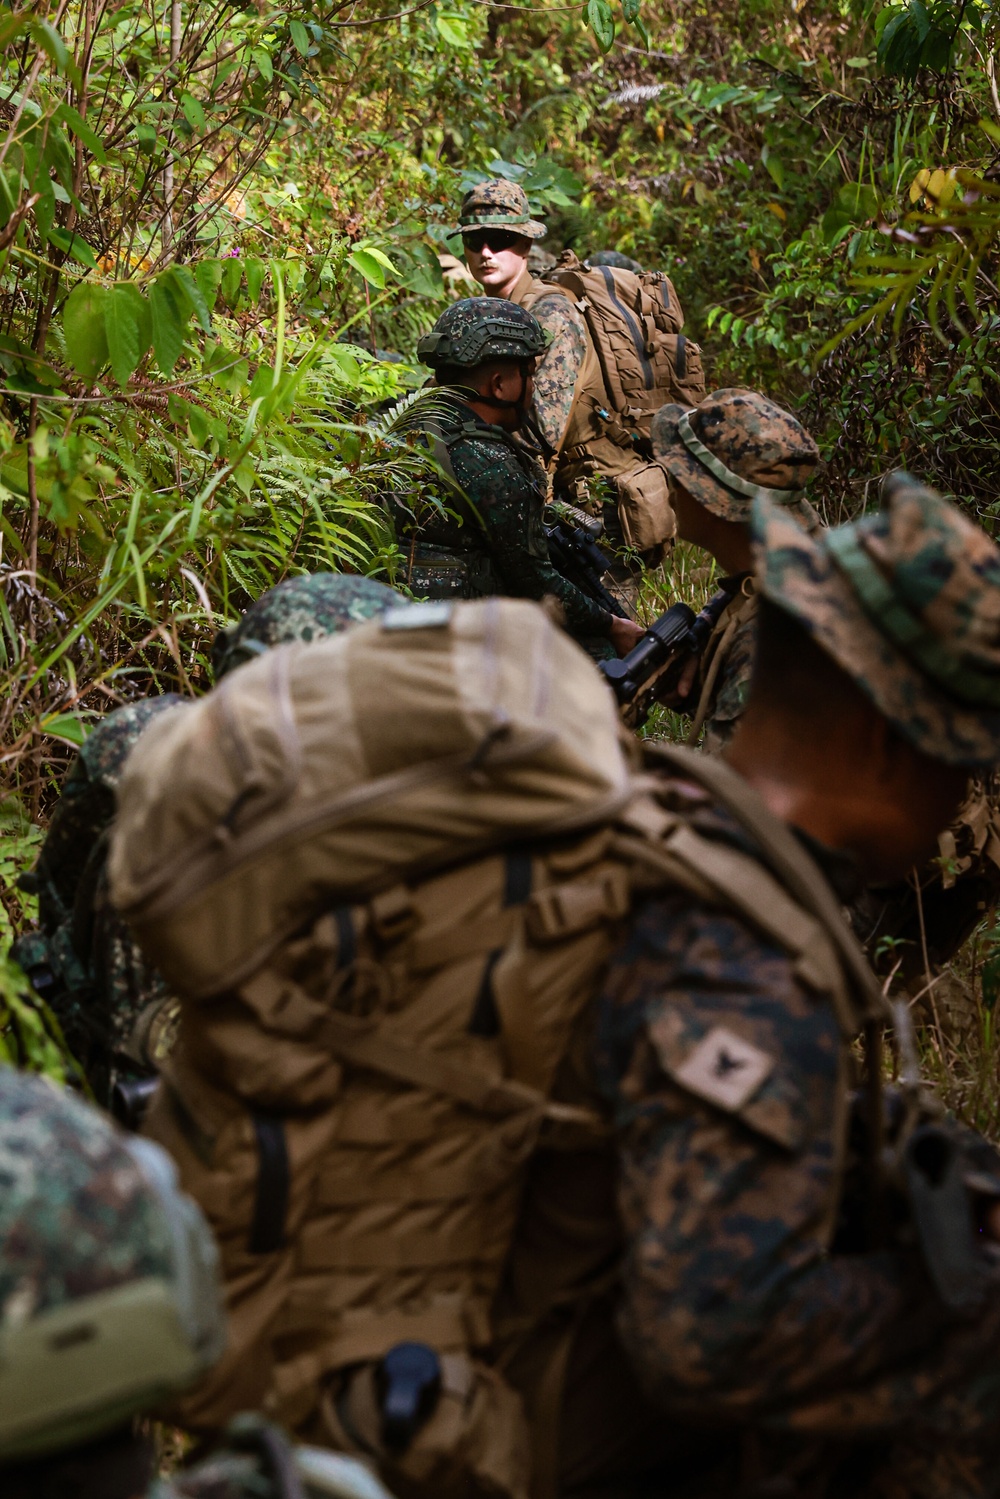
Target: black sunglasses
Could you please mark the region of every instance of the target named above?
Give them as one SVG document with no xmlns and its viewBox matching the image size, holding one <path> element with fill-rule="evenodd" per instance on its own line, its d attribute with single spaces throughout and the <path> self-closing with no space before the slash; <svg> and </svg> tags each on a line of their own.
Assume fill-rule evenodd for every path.
<svg viewBox="0 0 1000 1499">
<path fill-rule="evenodd" d="M 466 247 L 476 253 L 481 253 L 487 246 L 495 253 L 513 248 L 525 237 L 511 231 L 495 228 L 484 228 L 467 233 L 463 236 Z"/>
</svg>

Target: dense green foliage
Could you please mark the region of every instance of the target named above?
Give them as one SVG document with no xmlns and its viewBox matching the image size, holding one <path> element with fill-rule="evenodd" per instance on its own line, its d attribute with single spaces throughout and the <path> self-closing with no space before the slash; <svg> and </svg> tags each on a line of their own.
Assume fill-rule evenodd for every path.
<svg viewBox="0 0 1000 1499">
<path fill-rule="evenodd" d="M 289 8 L 175 0 L 60 0 L 58 7 L 0 7 L 0 381 L 0 726 L 3 748 L 3 945 L 32 911 L 11 881 L 32 856 L 71 748 L 107 706 L 161 686 L 204 687 L 210 632 L 269 583 L 297 570 L 331 566 L 395 575 L 396 547 L 378 500 L 387 482 L 419 491 L 425 468 L 408 443 L 406 415 L 385 410 L 420 384 L 412 349 L 448 296 L 466 291 L 450 234 L 461 190 L 492 171 L 519 179 L 551 223 L 550 249 L 615 247 L 672 273 L 715 385 L 747 382 L 802 407 L 829 464 L 816 498 L 832 518 L 865 502 L 880 474 L 902 462 L 994 516 L 991 474 L 1000 439 L 995 341 L 999 112 L 992 9 L 980 3 L 742 0 L 626 0 L 540 9 L 475 0 L 420 0 L 413 6 L 296 0 Z M 11 1010 L 0 1010 L 0 1032 L 20 1054 L 49 1066 L 44 1016 L 37 1043 Z M 706 579 L 688 560 L 660 589 L 696 593 Z M 3 968 L 0 990 L 16 1006 L 17 985 Z"/>
</svg>

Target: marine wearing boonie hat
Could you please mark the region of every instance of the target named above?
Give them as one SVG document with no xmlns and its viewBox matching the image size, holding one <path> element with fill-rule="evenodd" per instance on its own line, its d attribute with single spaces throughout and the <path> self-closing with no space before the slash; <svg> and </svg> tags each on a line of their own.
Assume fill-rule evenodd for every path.
<svg viewBox="0 0 1000 1499">
<path fill-rule="evenodd" d="M 464 197 L 461 204 L 458 231 L 463 236 L 488 227 L 504 228 L 529 240 L 540 240 L 548 233 L 544 223 L 532 218 L 527 193 L 517 184 L 501 179 L 491 179 L 472 188 Z"/>
<path fill-rule="evenodd" d="M 955 506 L 905 473 L 896 473 L 883 485 L 883 507 L 839 528 L 810 535 L 773 501 L 760 498 L 753 508 L 753 529 L 759 550 L 758 589 L 768 599 L 800 621 L 817 643 L 868 696 L 904 739 L 929 757 L 957 766 L 987 766 L 1000 759 L 1000 550 L 985 532 Z"/>
<path fill-rule="evenodd" d="M 652 419 L 651 439 L 654 456 L 694 499 L 723 520 L 748 523 L 753 502 L 760 497 L 785 506 L 796 505 L 804 496 L 804 487 L 819 462 L 819 451 L 814 441 L 795 417 L 752 389 L 728 388 L 713 392 L 694 408 L 671 403 L 663 406 Z"/>
</svg>

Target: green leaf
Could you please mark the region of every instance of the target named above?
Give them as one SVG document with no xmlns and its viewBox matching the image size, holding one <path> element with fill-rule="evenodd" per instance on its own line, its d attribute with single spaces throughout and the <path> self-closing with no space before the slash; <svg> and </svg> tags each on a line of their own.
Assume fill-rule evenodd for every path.
<svg viewBox="0 0 1000 1499">
<path fill-rule="evenodd" d="M 127 283 L 121 283 L 112 288 L 104 309 L 108 349 L 113 375 L 120 387 L 125 388 L 143 353 L 139 312 L 135 301 L 142 300 L 137 288 Z"/>
<path fill-rule="evenodd" d="M 89 269 L 97 269 L 97 262 L 93 251 L 80 236 L 61 227 L 53 225 L 48 232 L 48 239 L 51 244 Z"/>
<path fill-rule="evenodd" d="M 171 268 L 157 279 L 150 288 L 150 304 L 152 319 L 152 342 L 157 365 L 163 375 L 168 377 L 172 374 L 182 351 L 190 313 L 185 300 L 175 284 Z"/>
<path fill-rule="evenodd" d="M 258 259 L 252 258 L 244 262 L 246 276 L 248 299 L 255 306 L 259 301 L 266 270 L 264 263 Z"/>
<path fill-rule="evenodd" d="M 370 247 L 353 249 L 348 256 L 348 263 L 361 274 L 365 281 L 378 289 L 385 289 L 385 267 L 395 271 L 395 268 L 384 253 Z"/>
<path fill-rule="evenodd" d="M 173 277 L 195 314 L 202 328 L 206 333 L 211 331 L 211 314 L 208 306 L 195 278 L 187 266 L 175 264 L 171 269 Z"/>
<path fill-rule="evenodd" d="M 588 0 L 586 11 L 586 22 L 592 30 L 602 52 L 608 52 L 615 41 L 615 30 L 612 12 L 607 0 Z"/>
<path fill-rule="evenodd" d="M 23 31 L 31 17 L 31 11 L 26 7 L 15 13 L 8 12 L 0 17 L 0 52 L 6 51 L 19 34 Z M 9 98 L 7 103 L 12 103 Z"/>
<path fill-rule="evenodd" d="M 223 267 L 221 288 L 223 299 L 229 307 L 233 307 L 236 301 L 242 281 L 243 269 L 243 261 L 238 257 L 227 257 Z"/>
<path fill-rule="evenodd" d="M 635 22 L 638 18 L 640 13 L 640 0 L 622 0 L 622 9 L 623 15 L 626 21 L 631 24 Z"/>
<path fill-rule="evenodd" d="M 206 305 L 210 312 L 214 311 L 223 272 L 223 262 L 216 258 L 206 258 L 196 263 L 194 270 L 195 279 Z"/>
<path fill-rule="evenodd" d="M 251 56 L 266 83 L 272 82 L 274 71 L 273 64 L 270 54 L 262 47 L 253 48 Z"/>
<path fill-rule="evenodd" d="M 308 57 L 310 48 L 310 39 L 306 28 L 301 21 L 294 19 L 289 22 L 289 31 L 293 44 L 300 55 L 304 58 Z"/>
<path fill-rule="evenodd" d="M 781 159 L 768 152 L 763 162 L 768 173 L 780 191 L 784 189 L 786 177 L 784 164 Z"/>
<path fill-rule="evenodd" d="M 55 118 L 63 121 L 89 151 L 98 163 L 105 164 L 108 160 L 103 141 L 74 108 L 64 102 L 55 113 Z"/>
<path fill-rule="evenodd" d="M 92 384 L 108 359 L 109 351 L 105 321 L 105 307 L 110 297 L 109 289 L 88 281 L 83 281 L 71 292 L 63 309 L 62 322 L 68 356 L 75 370 L 87 384 Z"/>
<path fill-rule="evenodd" d="M 87 734 L 87 727 L 78 715 L 71 713 L 64 713 L 42 720 L 40 727 L 44 733 L 62 739 L 78 748 L 83 744 Z"/>
<path fill-rule="evenodd" d="M 33 37 L 61 73 L 66 73 L 70 65 L 70 55 L 65 42 L 57 30 L 47 21 L 34 21 L 31 28 Z"/>
<path fill-rule="evenodd" d="M 980 972 L 980 979 L 984 1006 L 989 1010 L 993 1010 L 1000 992 L 1000 955 L 993 955 L 983 965 Z"/>
<path fill-rule="evenodd" d="M 454 14 L 438 14 L 435 19 L 436 30 L 443 40 L 449 45 L 457 49 L 464 50 L 468 49 L 471 45 L 466 22 L 464 18 Z"/>
<path fill-rule="evenodd" d="M 137 124 L 133 131 L 138 148 L 143 154 L 150 155 L 154 154 L 158 145 L 157 133 L 154 127 L 144 124 Z"/>
<path fill-rule="evenodd" d="M 203 134 L 206 128 L 206 119 L 204 110 L 200 102 L 186 92 L 181 98 L 181 108 L 185 118 L 194 133 Z"/>
</svg>

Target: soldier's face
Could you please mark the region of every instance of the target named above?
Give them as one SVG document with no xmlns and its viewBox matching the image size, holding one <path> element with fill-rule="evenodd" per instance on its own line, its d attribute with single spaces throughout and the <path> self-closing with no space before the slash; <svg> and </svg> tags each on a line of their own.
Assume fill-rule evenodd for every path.
<svg viewBox="0 0 1000 1499">
<path fill-rule="evenodd" d="M 488 295 L 505 296 L 511 291 L 523 272 L 532 242 L 525 237 L 503 230 L 494 228 L 474 231 L 464 237 L 467 263 L 471 273 Z"/>
</svg>

